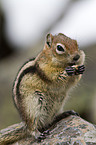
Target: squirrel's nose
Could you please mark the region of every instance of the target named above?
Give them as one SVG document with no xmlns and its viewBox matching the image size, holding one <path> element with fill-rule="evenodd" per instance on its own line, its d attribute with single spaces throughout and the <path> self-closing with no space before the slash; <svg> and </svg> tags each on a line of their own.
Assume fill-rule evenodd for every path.
<svg viewBox="0 0 96 145">
<path fill-rule="evenodd" d="M 77 61 L 80 57 L 81 56 L 77 54 L 73 59 L 75 61 Z"/>
</svg>

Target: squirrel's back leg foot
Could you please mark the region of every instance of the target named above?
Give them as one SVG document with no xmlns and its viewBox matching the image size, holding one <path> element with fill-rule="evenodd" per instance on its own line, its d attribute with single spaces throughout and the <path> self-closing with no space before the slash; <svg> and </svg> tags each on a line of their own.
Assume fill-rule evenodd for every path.
<svg viewBox="0 0 96 145">
<path fill-rule="evenodd" d="M 71 115 L 79 116 L 79 114 L 73 110 L 68 110 L 70 111 L 66 111 L 61 114 L 57 116 L 56 117 L 52 123 L 49 128 L 56 123 L 62 119 L 67 117 Z M 50 129 L 49 131 L 49 129 L 47 130 L 40 134 L 40 135 L 37 139 L 38 142 L 40 142 L 46 138 L 49 134 Z"/>
<path fill-rule="evenodd" d="M 46 138 L 49 134 L 49 130 L 47 130 L 42 133 L 40 135 L 37 139 L 38 142 L 40 142 Z"/>
</svg>

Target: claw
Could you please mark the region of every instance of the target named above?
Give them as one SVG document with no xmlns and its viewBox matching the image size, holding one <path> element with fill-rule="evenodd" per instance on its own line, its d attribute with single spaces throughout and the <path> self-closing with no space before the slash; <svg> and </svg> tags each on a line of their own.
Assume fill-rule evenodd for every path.
<svg viewBox="0 0 96 145">
<path fill-rule="evenodd" d="M 40 135 L 37 140 L 39 142 L 40 142 L 45 139 L 48 134 L 49 136 L 49 130 L 47 130 L 42 133 Z"/>
<path fill-rule="evenodd" d="M 83 74 L 83 73 L 85 70 L 85 66 L 83 65 L 79 66 L 78 66 L 75 73 L 76 75 Z"/>
<path fill-rule="evenodd" d="M 68 75 L 70 76 L 74 75 L 75 71 L 75 68 L 70 66 L 68 67 L 65 68 L 65 69 Z"/>
<path fill-rule="evenodd" d="M 80 66 L 76 67 L 78 68 L 70 66 L 65 68 L 66 71 L 69 76 L 77 75 L 82 74 L 83 74 L 83 73 L 85 70 L 85 66 L 83 65 Z"/>
</svg>

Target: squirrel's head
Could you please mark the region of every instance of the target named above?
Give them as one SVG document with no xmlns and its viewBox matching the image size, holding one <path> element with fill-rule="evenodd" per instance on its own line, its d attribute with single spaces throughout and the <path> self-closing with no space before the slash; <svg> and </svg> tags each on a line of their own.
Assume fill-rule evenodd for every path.
<svg viewBox="0 0 96 145">
<path fill-rule="evenodd" d="M 85 55 L 83 51 L 78 49 L 77 41 L 70 38 L 61 33 L 57 34 L 59 35 L 54 35 L 54 36 L 51 34 L 47 34 L 46 38 L 45 49 L 47 49 L 47 51 L 46 51 L 52 59 L 52 63 L 55 65 L 58 65 L 58 67 L 65 67 L 71 65 L 69 66 L 76 65 L 82 65 L 84 63 Z"/>
</svg>

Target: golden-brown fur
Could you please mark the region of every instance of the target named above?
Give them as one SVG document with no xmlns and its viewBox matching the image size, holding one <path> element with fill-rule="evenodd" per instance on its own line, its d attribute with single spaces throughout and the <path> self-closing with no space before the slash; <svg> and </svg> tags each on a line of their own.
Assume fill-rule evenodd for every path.
<svg viewBox="0 0 96 145">
<path fill-rule="evenodd" d="M 79 59 L 75 61 L 75 63 L 74 67 L 76 67 L 83 64 L 85 56 L 83 51 L 79 50 L 78 51 L 78 46 L 76 41 L 68 37 L 63 34 L 59 33 L 58 35 L 53 36 L 52 34 L 48 34 L 46 38 L 46 40 L 44 48 L 40 54 L 33 60 L 26 63 L 21 69 L 18 74 L 14 84 L 13 91 L 14 101 L 20 114 L 22 119 L 26 122 L 28 126 L 31 131 L 40 130 L 47 127 L 61 111 L 61 107 L 64 105 L 64 101 L 67 96 L 70 89 L 75 86 L 80 79 L 82 75 L 78 75 L 68 76 L 65 70 L 65 68 L 69 66 L 69 64 L 73 63 L 73 59 L 77 54 L 81 56 L 80 57 Z M 58 52 L 58 50 L 56 50 L 57 46 L 57 44 L 61 44 L 64 48 L 64 52 L 60 50 L 60 54 L 56 52 Z"/>
</svg>

